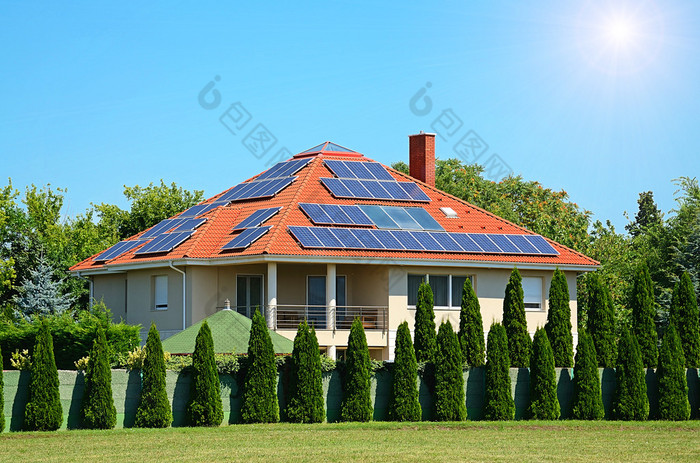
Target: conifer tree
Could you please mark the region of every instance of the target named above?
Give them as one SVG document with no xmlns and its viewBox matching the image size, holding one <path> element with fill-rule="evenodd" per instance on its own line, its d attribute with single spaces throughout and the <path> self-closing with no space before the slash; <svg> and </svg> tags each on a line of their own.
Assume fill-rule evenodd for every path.
<svg viewBox="0 0 700 463">
<path fill-rule="evenodd" d="M 485 396 L 484 419 L 495 421 L 511 420 L 514 418 L 515 408 L 514 402 L 511 392 L 511 383 L 509 373 L 510 361 L 508 351 L 508 343 L 505 329 L 501 324 L 493 323 L 490 329 L 487 340 L 487 356 L 485 376 Z"/>
<path fill-rule="evenodd" d="M 82 402 L 81 411 L 82 427 L 89 429 L 112 429 L 116 424 L 116 410 L 113 398 L 111 384 L 111 369 L 109 361 L 109 352 L 105 332 L 102 326 L 98 325 L 96 336 L 90 353 L 85 375 L 85 387 Z"/>
<path fill-rule="evenodd" d="M 555 367 L 571 367 L 573 364 L 573 340 L 568 286 L 566 278 L 563 272 L 556 268 L 551 283 L 549 293 L 549 309 L 545 329 L 554 355 Z"/>
<path fill-rule="evenodd" d="M 38 267 L 34 270 L 30 270 L 30 278 L 24 280 L 22 284 L 18 289 L 18 294 L 14 297 L 15 311 L 29 321 L 32 315 L 38 315 L 43 316 L 62 313 L 68 310 L 74 301 L 74 297 L 69 295 L 63 295 L 61 289 L 64 284 L 63 280 L 53 281 L 54 269 L 41 256 Z"/>
<path fill-rule="evenodd" d="M 663 420 L 688 420 L 690 416 L 690 407 L 688 397 L 688 390 L 685 366 L 685 360 L 679 336 L 674 326 L 670 324 L 663 338 L 661 348 L 659 353 L 657 374 L 659 398 L 659 418 Z"/>
<path fill-rule="evenodd" d="M 654 319 L 656 314 L 653 285 L 646 262 L 644 262 L 637 268 L 634 279 L 630 303 L 632 316 L 632 331 L 636 338 L 639 344 L 642 357 L 643 363 L 646 368 L 653 368 L 657 366 L 658 354 L 657 343 L 658 339 Z"/>
<path fill-rule="evenodd" d="M 241 416 L 244 423 L 273 423 L 279 421 L 279 408 L 277 394 L 277 370 L 275 362 L 273 345 L 263 315 L 256 309 L 252 319 L 248 348 L 248 363 L 245 375 L 242 403 Z"/>
<path fill-rule="evenodd" d="M 514 267 L 505 290 L 505 295 L 503 303 L 503 325 L 506 331 L 510 362 L 512 367 L 518 367 L 523 368 L 529 366 L 531 346 L 531 340 L 527 328 L 524 307 L 524 295 L 522 285 L 522 279 L 517 267 Z"/>
<path fill-rule="evenodd" d="M 614 313 L 609 290 L 602 285 L 597 273 L 594 273 L 589 276 L 589 286 L 588 303 L 589 309 L 587 326 L 587 330 L 592 338 L 596 352 L 596 356 L 599 366 L 605 368 L 613 368 L 615 364 L 615 344 L 614 321 Z"/>
<path fill-rule="evenodd" d="M 172 422 L 171 406 L 167 395 L 165 377 L 166 373 L 164 357 L 160 336 L 155 324 L 151 323 L 145 347 L 146 353 L 142 369 L 142 387 L 140 399 L 135 418 L 135 426 L 141 428 L 167 428 Z"/>
<path fill-rule="evenodd" d="M 404 321 L 398 327 L 395 345 L 395 357 L 392 384 L 392 394 L 389 409 L 389 419 L 395 421 L 421 421 L 421 407 L 419 401 L 417 369 L 417 363 L 409 329 L 408 322 Z"/>
<path fill-rule="evenodd" d="M 343 397 L 341 405 L 341 421 L 352 421 L 367 422 L 371 420 L 373 411 L 370 395 L 370 364 L 369 353 L 364 329 L 360 318 L 356 317 L 352 324 L 348 342 L 345 376 L 343 382 Z"/>
<path fill-rule="evenodd" d="M 318 423 L 323 422 L 325 415 L 322 381 L 322 372 L 319 346 L 315 332 L 305 320 L 300 323 L 295 338 L 291 361 L 290 401 L 286 409 L 287 418 L 290 422 L 303 423 Z"/>
<path fill-rule="evenodd" d="M 687 368 L 696 368 L 700 367 L 700 325 L 697 301 L 692 282 L 689 274 L 686 270 L 681 276 L 680 279 L 675 285 L 673 291 L 670 318 L 670 323 L 676 327 L 683 349 Z"/>
<path fill-rule="evenodd" d="M 483 324 L 479 301 L 472 286 L 471 279 L 466 277 L 462 292 L 459 332 L 458 336 L 460 343 L 463 359 L 470 367 L 479 367 L 484 365 L 485 350 L 485 346 Z"/>
<path fill-rule="evenodd" d="M 616 420 L 637 420 L 642 421 L 647 419 L 649 414 L 649 405 L 643 365 L 638 344 L 634 336 L 630 334 L 627 327 L 623 325 L 619 342 L 619 350 L 616 365 L 616 387 L 614 396 L 612 413 Z"/>
<path fill-rule="evenodd" d="M 554 359 L 554 355 L 546 332 L 544 328 L 539 328 L 535 333 L 532 352 L 532 356 L 530 364 L 530 404 L 528 408 L 528 414 L 530 418 L 540 420 L 555 420 L 559 418 L 560 414 L 560 407 L 557 395 L 557 386 Z"/>
<path fill-rule="evenodd" d="M 50 431 L 59 429 L 63 422 L 61 401 L 60 400 L 58 372 L 56 366 L 53 348 L 53 340 L 46 320 L 42 320 L 32 358 L 31 373 L 28 391 L 28 400 L 25 410 L 24 429 L 31 431 Z"/>
<path fill-rule="evenodd" d="M 590 335 L 587 331 L 583 330 L 579 332 L 579 338 L 576 353 L 574 371 L 574 392 L 572 404 L 572 418 L 582 420 L 601 420 L 604 415 L 604 410 L 602 399 L 600 380 L 598 372 L 598 363 L 596 357 L 593 341 Z"/>
<path fill-rule="evenodd" d="M 415 323 L 414 346 L 416 353 L 416 358 L 418 362 L 433 362 L 436 349 L 436 332 L 433 296 L 432 289 L 427 282 L 422 282 L 419 288 L 415 316 Z"/>
<path fill-rule="evenodd" d="M 189 401 L 186 409 L 188 421 L 192 426 L 219 426 L 223 419 L 223 413 L 220 384 L 211 331 L 205 319 L 200 328 L 195 343 L 195 347 L 192 357 L 192 376 Z"/>
<path fill-rule="evenodd" d="M 4 392 L 3 369 L 1 363 L 0 365 L 0 433 L 4 430 L 5 423 L 4 410 Z M 2 352 L 0 348 L 0 362 L 2 362 Z"/>
<path fill-rule="evenodd" d="M 435 392 L 435 420 L 440 421 L 464 421 L 466 417 L 466 407 L 464 385 L 462 356 L 458 340 L 449 321 L 442 321 L 437 336 L 437 354 L 435 364 L 435 377 L 436 381 Z"/>
</svg>

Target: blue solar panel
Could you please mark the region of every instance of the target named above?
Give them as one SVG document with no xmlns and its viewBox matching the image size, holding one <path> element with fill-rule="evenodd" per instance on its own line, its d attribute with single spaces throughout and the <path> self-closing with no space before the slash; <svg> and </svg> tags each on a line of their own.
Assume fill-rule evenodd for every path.
<svg viewBox="0 0 700 463">
<path fill-rule="evenodd" d="M 238 250 L 245 249 L 258 239 L 268 232 L 271 227 L 267 226 L 265 227 L 247 228 L 221 248 L 224 250 Z"/>
<path fill-rule="evenodd" d="M 377 239 L 373 233 L 374 230 L 365 229 L 361 229 L 353 229 L 352 232 L 356 238 L 360 241 L 365 248 L 370 249 L 375 249 L 382 250 L 386 247 Z"/>
<path fill-rule="evenodd" d="M 501 250 L 491 241 L 487 235 L 483 234 L 470 234 L 469 236 L 475 241 L 484 252 L 489 253 L 501 253 Z"/>
<path fill-rule="evenodd" d="M 374 195 L 367 190 L 363 185 L 364 181 L 358 180 L 354 180 L 346 179 L 342 180 L 345 186 L 352 194 L 356 198 L 374 198 Z"/>
<path fill-rule="evenodd" d="M 370 230 L 373 234 L 382 244 L 386 249 L 395 250 L 403 250 L 406 248 L 399 241 L 390 231 L 386 230 Z"/>
<path fill-rule="evenodd" d="M 304 203 L 300 203 L 299 205 L 302 210 L 310 219 L 313 223 L 318 224 L 331 224 L 334 222 L 331 218 L 324 210 L 323 205 L 318 204 Z"/>
<path fill-rule="evenodd" d="M 261 209 L 254 212 L 241 222 L 234 227 L 232 231 L 244 230 L 242 229 L 257 227 L 259 226 L 272 217 L 282 208 L 280 207 L 271 208 Z"/>
<path fill-rule="evenodd" d="M 346 161 L 345 166 L 359 179 L 375 179 L 375 176 L 367 169 L 366 165 L 368 164 L 367 162 L 351 161 Z"/>
<path fill-rule="evenodd" d="M 427 251 L 441 251 L 445 249 L 433 238 L 429 232 L 415 231 L 410 233 Z"/>
<path fill-rule="evenodd" d="M 357 206 L 347 205 L 340 206 L 343 210 L 353 222 L 355 225 L 366 226 L 372 226 L 373 224 L 372 220 Z"/>
<path fill-rule="evenodd" d="M 312 227 L 292 226 L 288 227 L 292 234 L 300 243 L 304 248 L 324 248 L 323 243 L 312 233 L 311 229 Z"/>
<path fill-rule="evenodd" d="M 149 238 L 153 238 L 168 231 L 177 226 L 178 226 L 188 219 L 184 218 L 174 218 L 172 219 L 166 219 L 157 224 L 153 227 L 141 235 L 141 239 Z"/>
<path fill-rule="evenodd" d="M 331 223 L 338 224 L 350 225 L 354 225 L 354 223 L 341 208 L 340 206 L 336 205 L 324 205 L 323 208 L 325 213 L 332 219 Z"/>
<path fill-rule="evenodd" d="M 325 163 L 326 165 L 338 178 L 353 179 L 357 178 L 353 173 L 350 168 L 346 166 L 345 162 L 338 160 L 326 160 Z"/>
<path fill-rule="evenodd" d="M 372 162 L 365 162 L 364 164 L 365 166 L 377 180 L 382 180 L 393 181 L 395 180 L 389 173 L 381 164 Z"/>
<path fill-rule="evenodd" d="M 425 250 L 421 243 L 414 237 L 410 231 L 396 230 L 391 232 L 392 234 L 406 250 L 410 250 L 419 251 Z"/>
<path fill-rule="evenodd" d="M 408 207 L 404 208 L 406 212 L 412 216 L 420 225 L 424 230 L 435 231 L 444 231 L 444 229 L 425 209 L 418 207 Z"/>
<path fill-rule="evenodd" d="M 307 159 L 302 159 L 286 161 L 278 163 L 274 166 L 257 177 L 256 180 L 262 180 L 267 179 L 287 177 L 294 174 L 311 161 L 311 157 Z"/>
<path fill-rule="evenodd" d="M 93 259 L 95 261 L 105 261 L 113 259 L 127 252 L 144 243 L 144 240 L 135 240 L 133 241 L 122 241 L 114 245 L 103 252 Z"/>
<path fill-rule="evenodd" d="M 492 241 L 500 248 L 503 253 L 513 253 L 517 254 L 521 253 L 518 247 L 511 242 L 506 235 L 494 234 L 489 236 Z"/>
<path fill-rule="evenodd" d="M 381 228 L 390 229 L 394 229 L 399 228 L 397 224 L 391 219 L 387 213 L 381 206 L 369 205 L 360 205 L 359 207 L 372 221 L 377 227 Z"/>
<path fill-rule="evenodd" d="M 402 207 L 382 206 L 382 208 L 397 225 L 399 229 L 418 230 L 422 230 L 422 228 L 416 220 Z"/>
<path fill-rule="evenodd" d="M 538 254 L 539 252 L 536 247 L 531 244 L 523 235 L 507 235 L 511 242 L 517 246 L 522 253 L 529 254 Z"/>
<path fill-rule="evenodd" d="M 169 252 L 190 237 L 195 231 L 182 231 L 184 232 L 168 233 L 162 234 L 152 240 L 135 252 L 136 255 L 143 254 Z"/>
<path fill-rule="evenodd" d="M 441 247 L 448 251 L 460 252 L 464 250 L 458 243 L 454 241 L 449 233 L 437 232 L 433 232 L 429 235 L 438 242 Z"/>
<path fill-rule="evenodd" d="M 353 235 L 351 230 L 346 228 L 333 228 L 333 233 L 343 245 L 344 248 L 363 249 L 364 247 L 362 243 Z"/>
<path fill-rule="evenodd" d="M 484 252 L 474 241 L 468 234 L 460 233 L 450 233 L 451 237 L 461 246 L 464 251 L 469 252 Z"/>
<path fill-rule="evenodd" d="M 323 247 L 328 248 L 344 248 L 344 246 L 332 232 L 329 228 L 317 227 L 312 227 L 311 229 L 316 237 L 321 241 Z"/>
<path fill-rule="evenodd" d="M 373 199 L 393 199 L 392 195 L 382 186 L 382 182 L 365 180 L 362 181 L 363 185 L 369 192 L 371 196 L 368 198 Z"/>
<path fill-rule="evenodd" d="M 188 219 L 183 222 L 172 231 L 177 232 L 194 230 L 203 224 L 208 219 L 204 218 L 191 218 L 193 219 Z"/>
<path fill-rule="evenodd" d="M 321 178 L 320 180 L 324 185 L 332 194 L 334 196 L 338 198 L 354 198 L 353 194 L 350 191 L 344 184 L 342 180 L 335 178 Z"/>
<path fill-rule="evenodd" d="M 398 182 L 399 184 L 412 200 L 417 201 L 422 201 L 429 202 L 430 199 L 422 190 L 416 183 L 410 182 Z"/>
<path fill-rule="evenodd" d="M 526 239 L 534 246 L 535 246 L 540 253 L 547 255 L 560 255 L 542 236 L 536 235 L 525 235 Z"/>
<path fill-rule="evenodd" d="M 400 186 L 399 182 L 380 182 L 381 186 L 391 195 L 390 199 L 403 200 L 411 200 L 411 198 L 407 192 Z"/>
</svg>

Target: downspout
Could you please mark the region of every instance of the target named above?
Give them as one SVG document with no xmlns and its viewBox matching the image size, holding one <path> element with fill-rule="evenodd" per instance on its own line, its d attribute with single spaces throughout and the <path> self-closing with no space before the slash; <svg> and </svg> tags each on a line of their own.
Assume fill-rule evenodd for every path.
<svg viewBox="0 0 700 463">
<path fill-rule="evenodd" d="M 80 272 L 81 271 L 77 271 L 77 277 L 84 280 L 88 281 L 89 285 L 89 297 L 88 308 L 93 303 L 94 297 L 94 293 L 93 282 L 92 278 L 87 278 L 82 276 Z"/>
<path fill-rule="evenodd" d="M 174 270 L 182 275 L 182 303 L 183 307 L 182 316 L 182 330 L 184 331 L 186 328 L 186 273 L 179 269 L 173 266 L 172 260 L 168 262 L 170 268 Z"/>
</svg>

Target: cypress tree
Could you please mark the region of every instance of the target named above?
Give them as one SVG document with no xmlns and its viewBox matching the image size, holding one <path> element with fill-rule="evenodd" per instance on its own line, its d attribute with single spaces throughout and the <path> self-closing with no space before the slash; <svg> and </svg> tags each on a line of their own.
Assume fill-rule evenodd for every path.
<svg viewBox="0 0 700 463">
<path fill-rule="evenodd" d="M 649 405 L 643 365 L 639 346 L 634 336 L 630 334 L 627 327 L 623 325 L 619 343 L 619 351 L 616 364 L 616 387 L 613 402 L 613 416 L 618 420 L 647 420 L 649 413 Z"/>
<path fill-rule="evenodd" d="M 271 423 L 279 421 L 279 408 L 277 396 L 277 370 L 275 362 L 273 345 L 263 316 L 257 309 L 253 316 L 250 333 L 248 348 L 248 363 L 245 375 L 242 402 L 241 416 L 244 423 Z"/>
<path fill-rule="evenodd" d="M 190 389 L 190 395 L 186 410 L 188 421 L 193 426 L 219 426 L 223 419 L 223 412 L 218 371 L 215 359 L 213 340 L 210 328 L 205 320 L 202 324 L 196 338 L 194 351 L 192 357 L 192 377 Z"/>
<path fill-rule="evenodd" d="M 456 336 L 449 321 L 443 321 L 440 326 L 437 336 L 437 354 L 435 364 L 435 376 L 436 380 L 435 393 L 435 420 L 440 421 L 464 421 L 466 417 L 466 409 L 463 370 L 463 363 L 460 346 Z"/>
<path fill-rule="evenodd" d="M 167 428 L 172 422 L 172 415 L 170 403 L 167 396 L 165 378 L 166 371 L 163 351 L 159 333 L 154 323 L 152 323 L 148 335 L 145 348 L 146 353 L 142 369 L 142 387 L 140 399 L 135 418 L 135 426 L 141 428 Z"/>
<path fill-rule="evenodd" d="M 31 431 L 50 431 L 59 429 L 63 421 L 59 390 L 59 380 L 54 355 L 52 338 L 47 322 L 43 319 L 37 337 L 32 359 L 31 374 L 28 391 L 28 400 L 25 410 L 24 429 Z"/>
<path fill-rule="evenodd" d="M 287 419 L 291 422 L 304 423 L 318 423 L 323 422 L 325 415 L 322 380 L 320 352 L 315 330 L 311 329 L 305 319 L 299 326 L 294 341 L 294 345 L 291 360 L 290 400 L 286 410 Z"/>
<path fill-rule="evenodd" d="M 505 290 L 505 295 L 503 303 L 503 325 L 506 331 L 510 361 L 512 367 L 519 367 L 523 368 L 529 366 L 531 346 L 531 340 L 527 328 L 524 307 L 524 295 L 522 285 L 522 279 L 517 267 L 514 267 Z"/>
<path fill-rule="evenodd" d="M 416 353 L 416 358 L 418 362 L 433 362 L 436 350 L 436 327 L 435 322 L 433 293 L 431 288 L 428 283 L 424 282 L 419 287 L 416 309 L 415 320 L 415 324 L 414 345 Z"/>
<path fill-rule="evenodd" d="M 0 364 L 0 433 L 4 430 L 5 423 L 4 410 L 4 390 L 3 371 L 2 364 Z M 0 361 L 1 363 L 3 358 L 2 356 L 2 352 L 0 347 Z"/>
<path fill-rule="evenodd" d="M 530 404 L 528 408 L 528 414 L 530 418 L 540 420 L 555 420 L 559 418 L 560 414 L 560 407 L 557 395 L 557 385 L 554 359 L 554 355 L 545 329 L 539 328 L 535 333 L 533 345 L 530 372 Z"/>
<path fill-rule="evenodd" d="M 689 274 L 686 270 L 681 276 L 680 279 L 675 285 L 673 290 L 670 319 L 670 323 L 676 327 L 683 349 L 687 368 L 696 368 L 700 367 L 700 325 L 697 301 L 692 282 Z"/>
<path fill-rule="evenodd" d="M 463 359 L 470 367 L 479 367 L 484 365 L 485 347 L 483 324 L 479 301 L 472 286 L 471 280 L 468 277 L 465 281 L 462 291 L 459 332 L 459 338 Z"/>
<path fill-rule="evenodd" d="M 659 418 L 663 420 L 688 420 L 690 416 L 690 407 L 688 397 L 688 390 L 685 366 L 685 360 L 679 336 L 674 326 L 670 325 L 663 338 L 661 348 L 659 353 L 657 374 L 659 397 Z"/>
<path fill-rule="evenodd" d="M 514 402 L 511 392 L 511 382 L 509 374 L 509 367 L 510 363 L 507 337 L 505 329 L 501 324 L 493 323 L 490 329 L 487 341 L 487 356 L 485 376 L 485 396 L 484 419 L 495 421 L 511 420 L 514 418 L 515 408 Z"/>
<path fill-rule="evenodd" d="M 589 278 L 589 286 L 588 303 L 589 309 L 587 329 L 592 338 L 596 352 L 596 356 L 599 366 L 605 368 L 613 368 L 615 364 L 615 345 L 614 322 L 614 313 L 611 298 L 608 289 L 603 286 L 597 273 L 592 273 Z"/>
<path fill-rule="evenodd" d="M 549 293 L 549 308 L 545 328 L 554 356 L 555 367 L 571 367 L 573 364 L 573 338 L 572 331 L 568 284 L 565 275 L 556 267 L 551 283 Z"/>
<path fill-rule="evenodd" d="M 96 337 L 89 355 L 89 359 L 85 373 L 85 387 L 82 400 L 81 413 L 82 424 L 85 429 L 112 429 L 116 424 L 116 410 L 112 394 L 111 381 L 112 376 L 109 360 L 109 355 L 105 332 L 102 326 L 98 325 Z"/>
<path fill-rule="evenodd" d="M 421 410 L 417 382 L 417 363 L 408 324 L 405 320 L 398 328 L 395 346 L 395 357 L 392 384 L 392 394 L 389 409 L 389 419 L 395 421 L 421 421 Z"/>
<path fill-rule="evenodd" d="M 630 303 L 632 318 L 632 330 L 639 344 L 642 357 L 643 363 L 646 368 L 653 368 L 657 365 L 658 355 L 657 342 L 658 338 L 655 326 L 654 319 L 656 314 L 653 285 L 646 262 L 643 262 L 637 269 L 634 278 Z"/>
<path fill-rule="evenodd" d="M 360 319 L 356 317 L 352 324 L 348 342 L 346 357 L 346 367 L 343 385 L 343 397 L 341 405 L 341 421 L 352 421 L 367 422 L 371 420 L 373 411 L 370 395 L 370 364 L 369 353 L 364 329 Z"/>
<path fill-rule="evenodd" d="M 600 380 L 598 372 L 598 363 L 596 357 L 595 350 L 592 338 L 587 331 L 580 331 L 575 360 L 574 373 L 574 392 L 572 404 L 572 418 L 582 420 L 601 420 L 604 415 L 604 410 L 602 399 Z"/>
</svg>

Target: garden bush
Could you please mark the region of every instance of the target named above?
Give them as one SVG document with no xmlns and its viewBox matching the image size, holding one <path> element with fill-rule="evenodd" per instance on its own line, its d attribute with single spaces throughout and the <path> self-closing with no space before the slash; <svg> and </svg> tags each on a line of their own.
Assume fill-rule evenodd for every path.
<svg viewBox="0 0 700 463">
<path fill-rule="evenodd" d="M 490 328 L 487 341 L 487 356 L 485 376 L 485 394 L 484 419 L 495 421 L 511 420 L 514 418 L 515 408 L 514 402 L 511 392 L 511 383 L 509 373 L 510 361 L 508 351 L 508 342 L 505 329 L 501 324 L 493 323 Z"/>
<path fill-rule="evenodd" d="M 638 344 L 634 336 L 630 334 L 628 327 L 623 325 L 620 336 L 618 356 L 616 364 L 616 386 L 614 395 L 612 412 L 615 419 L 629 421 L 633 420 L 642 421 L 647 419 L 649 414 L 649 405 L 645 377 L 645 373 Z"/>
<path fill-rule="evenodd" d="M 460 346 L 456 336 L 449 321 L 443 321 L 440 326 L 437 336 L 437 353 L 435 363 L 435 420 L 440 421 L 464 421 L 466 417 L 466 410 L 463 371 L 463 363 Z"/>
<path fill-rule="evenodd" d="M 356 317 L 352 324 L 348 342 L 343 383 L 343 396 L 341 404 L 341 421 L 350 421 L 367 422 L 371 420 L 373 411 L 370 395 L 370 364 L 368 347 L 362 321 Z"/>
<path fill-rule="evenodd" d="M 85 387 L 81 407 L 81 419 L 83 427 L 89 429 L 112 429 L 116 424 L 116 411 L 112 393 L 111 380 L 112 376 L 109 361 L 108 348 L 105 333 L 101 326 L 98 326 L 97 333 L 85 370 Z"/>
<path fill-rule="evenodd" d="M 643 364 L 647 368 L 653 368 L 657 366 L 658 360 L 658 350 L 657 346 L 658 338 L 654 320 L 656 315 L 656 311 L 653 285 L 646 262 L 643 262 L 637 269 L 635 274 L 630 302 L 632 319 L 632 331 L 639 343 Z"/>
<path fill-rule="evenodd" d="M 524 307 L 524 295 L 522 285 L 522 278 L 517 268 L 518 267 L 514 267 L 505 290 L 505 294 L 503 302 L 503 326 L 505 329 L 508 345 L 508 352 L 511 365 L 509 366 L 523 368 L 529 366 L 531 347 L 531 340 L 527 328 Z"/>
<path fill-rule="evenodd" d="M 670 324 L 663 338 L 661 348 L 659 352 L 657 373 L 659 400 L 659 418 L 663 420 L 688 420 L 690 416 L 690 406 L 688 398 L 688 390 L 685 365 L 685 360 L 679 336 L 674 326 Z"/>
<path fill-rule="evenodd" d="M 290 422 L 303 423 L 319 423 L 324 421 L 325 411 L 322 381 L 321 360 L 318 342 L 314 329 L 310 328 L 305 319 L 299 326 L 294 341 L 294 345 L 291 360 L 291 375 L 289 401 L 286 410 L 286 417 Z"/>
<path fill-rule="evenodd" d="M 428 283 L 422 282 L 419 287 L 417 301 L 415 316 L 414 337 L 414 346 L 416 353 L 416 358 L 418 362 L 433 362 L 436 350 L 436 330 L 434 310 L 433 293 L 431 288 Z"/>
<path fill-rule="evenodd" d="M 572 418 L 582 420 L 601 420 L 604 415 L 600 381 L 598 371 L 598 364 L 592 339 L 586 330 L 580 331 L 575 360 L 574 373 L 574 391 L 572 405 Z"/>
<path fill-rule="evenodd" d="M 466 278 L 462 291 L 459 332 L 458 336 L 462 353 L 463 360 L 471 367 L 479 367 L 484 365 L 485 350 L 485 346 L 483 324 L 479 302 L 472 285 L 470 278 Z"/>
<path fill-rule="evenodd" d="M 143 363 L 142 376 L 142 386 L 140 399 L 135 418 L 135 426 L 142 428 L 167 428 L 172 422 L 172 413 L 166 390 L 165 379 L 165 364 L 161 340 L 155 324 L 151 324 L 146 343 L 146 355 Z"/>
<path fill-rule="evenodd" d="M 53 352 L 53 342 L 48 323 L 42 320 L 33 353 L 30 380 L 28 390 L 28 399 L 25 409 L 23 429 L 31 431 L 51 431 L 59 429 L 62 423 L 62 409 L 59 392 L 59 379 Z"/>
<path fill-rule="evenodd" d="M 392 393 L 389 408 L 389 419 L 393 421 L 420 421 L 421 415 L 417 382 L 417 363 L 413 344 L 411 340 L 408 322 L 405 321 L 398 326 L 395 344 L 395 358 L 392 381 Z"/>
<path fill-rule="evenodd" d="M 696 368 L 700 367 L 700 325 L 697 301 L 692 281 L 687 271 L 683 273 L 673 289 L 670 318 L 670 323 L 676 327 L 684 353 L 687 368 Z"/>
<path fill-rule="evenodd" d="M 553 352 L 555 365 L 557 367 L 569 367 L 573 366 L 573 340 L 571 320 L 571 315 L 568 286 L 566 276 L 557 267 L 554 272 L 549 291 L 549 307 L 545 329 Z"/>
<path fill-rule="evenodd" d="M 273 423 L 279 421 L 279 408 L 277 396 L 277 369 L 273 346 L 265 320 L 261 313 L 256 309 L 252 319 L 248 348 L 248 353 L 243 390 L 241 416 L 243 423 Z"/>
<path fill-rule="evenodd" d="M 588 305 L 589 309 L 587 324 L 587 329 L 593 340 L 599 367 L 608 368 L 613 368 L 615 365 L 616 351 L 614 321 L 614 312 L 611 297 L 608 289 L 602 285 L 598 274 L 594 272 L 588 276 Z"/>
<path fill-rule="evenodd" d="M 213 340 L 210 328 L 205 319 L 200 328 L 195 343 L 195 347 L 192 357 L 192 378 L 190 390 L 190 395 L 186 410 L 189 424 L 193 426 L 219 426 L 223 419 L 223 411 L 219 378 L 215 360 Z"/>
<path fill-rule="evenodd" d="M 3 370 L 4 369 L 0 368 L 0 433 L 4 430 L 5 423 L 4 410 L 4 389 Z M 2 358 L 2 352 L 0 347 L 0 358 Z"/>
<path fill-rule="evenodd" d="M 560 414 L 560 407 L 557 395 L 557 387 L 554 356 L 547 334 L 544 328 L 539 328 L 536 332 L 534 338 L 530 368 L 530 404 L 528 408 L 528 415 L 531 419 L 544 420 L 555 420 L 559 418 Z"/>
</svg>

